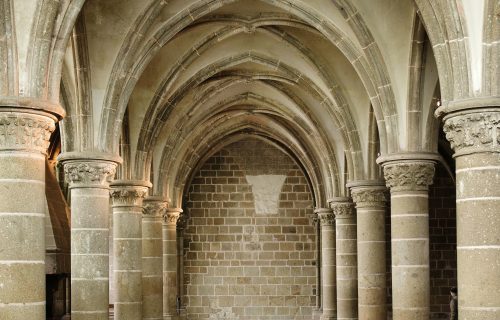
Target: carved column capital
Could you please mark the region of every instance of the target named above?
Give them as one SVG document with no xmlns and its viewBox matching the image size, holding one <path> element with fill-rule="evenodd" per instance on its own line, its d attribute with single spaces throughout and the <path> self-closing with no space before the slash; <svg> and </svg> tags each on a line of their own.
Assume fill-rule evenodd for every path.
<svg viewBox="0 0 500 320">
<path fill-rule="evenodd" d="M 69 188 L 108 188 L 110 183 L 116 172 L 117 164 L 121 163 L 121 158 L 110 154 L 86 152 L 66 152 L 58 155 L 58 161 L 63 164 L 64 168 L 65 179 L 69 184 Z"/>
<path fill-rule="evenodd" d="M 133 181 L 121 180 L 119 181 L 115 181 L 111 183 L 110 196 L 112 200 L 112 204 L 114 207 L 119 206 L 142 206 L 142 202 L 148 193 L 149 187 L 152 185 L 146 181 Z"/>
<path fill-rule="evenodd" d="M 391 191 L 411 190 L 415 191 L 422 190 L 428 190 L 428 186 L 432 185 L 435 171 L 435 166 L 434 162 L 430 161 L 404 160 L 399 162 L 390 162 L 383 165 L 384 173 L 384 179 L 385 177 L 387 187 L 391 188 Z"/>
<path fill-rule="evenodd" d="M 55 129 L 56 117 L 47 113 L 32 111 L 20 108 L 17 111 L 16 108 L 0 108 L 0 150 L 14 150 L 34 152 L 38 153 L 45 154 L 50 143 L 50 138 L 52 133 Z"/>
<path fill-rule="evenodd" d="M 387 189 L 382 181 L 376 180 L 378 181 L 358 181 L 349 183 L 346 185 L 350 188 L 353 201 L 358 208 L 363 207 L 383 207 L 387 201 Z"/>
<path fill-rule="evenodd" d="M 168 206 L 168 201 L 160 197 L 156 197 L 152 196 L 154 197 L 146 197 L 143 201 L 143 213 L 144 217 L 162 217 L 164 213 L 164 212 Z"/>
<path fill-rule="evenodd" d="M 334 215 L 332 210 L 328 208 L 317 208 L 314 212 L 316 213 L 319 219 L 319 221 L 322 227 L 325 226 L 334 226 L 335 224 L 335 215 Z"/>
<path fill-rule="evenodd" d="M 117 164 L 113 162 L 97 160 L 73 160 L 64 163 L 64 168 L 65 178 L 69 183 L 71 187 L 99 186 L 104 187 L 108 187 L 116 171 Z"/>
<path fill-rule="evenodd" d="M 467 154 L 485 152 L 500 152 L 500 108 L 488 108 L 472 109 L 458 112 L 454 112 L 444 117 L 444 124 L 443 129 L 447 138 L 455 152 L 454 157 Z"/>
<path fill-rule="evenodd" d="M 343 219 L 350 218 L 354 216 L 354 204 L 352 203 L 350 198 L 342 197 L 340 198 L 335 198 L 328 200 L 329 203 L 334 215 L 335 215 L 336 219 Z"/>
<path fill-rule="evenodd" d="M 180 216 L 180 214 L 184 211 L 180 208 L 166 208 L 168 209 L 164 210 L 163 217 L 163 223 L 167 225 L 174 226 L 176 226 L 178 220 Z"/>
</svg>

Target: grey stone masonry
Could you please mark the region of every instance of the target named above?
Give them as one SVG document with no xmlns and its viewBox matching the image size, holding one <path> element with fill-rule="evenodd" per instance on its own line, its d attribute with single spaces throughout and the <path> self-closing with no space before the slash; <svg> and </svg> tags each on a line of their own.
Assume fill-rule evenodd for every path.
<svg viewBox="0 0 500 320">
<path fill-rule="evenodd" d="M 142 208 L 142 204 L 143 200 L 146 195 L 151 184 L 145 181 L 114 181 L 111 185 L 110 195 L 112 200 L 113 220 L 113 265 L 115 298 L 114 307 L 114 320 L 129 320 L 142 319 Z"/>
<path fill-rule="evenodd" d="M 108 320 L 109 304 L 109 183 L 115 172 L 119 159 L 108 155 L 95 155 L 71 153 L 61 154 L 59 160 L 64 163 L 65 178 L 69 183 L 71 195 L 71 281 L 71 320 Z M 88 155 L 92 158 L 83 158 Z"/>
<path fill-rule="evenodd" d="M 358 288 L 357 265 L 357 246 L 356 223 L 356 218 L 354 210 L 354 205 L 350 198 L 341 197 L 343 198 L 334 198 L 329 200 L 330 206 L 336 218 L 336 266 L 337 288 L 337 319 L 358 319 Z"/>
<path fill-rule="evenodd" d="M 45 184 L 45 158 L 50 136 L 55 128 L 56 117 L 44 112 L 17 108 L 0 107 L 0 267 L 0 319 L 9 319 L 16 320 L 27 319 L 40 320 L 45 319 Z"/>
<path fill-rule="evenodd" d="M 320 320 L 326 320 L 337 319 L 336 279 L 336 245 L 335 216 L 331 208 L 317 208 L 315 212 L 319 217 L 321 225 L 321 260 L 322 264 L 321 268 L 322 272 L 322 304 L 323 312 Z"/>
<path fill-rule="evenodd" d="M 169 203 L 161 197 L 155 197 L 151 196 L 145 198 L 143 202 L 142 235 L 142 260 L 143 264 L 142 281 L 142 311 L 144 320 L 163 320 L 163 287 L 162 282 L 163 276 L 162 257 L 163 253 L 162 248 L 162 216 Z"/>
<path fill-rule="evenodd" d="M 457 249 L 458 294 L 459 319 L 472 319 L 476 320 L 495 319 L 500 319 L 500 292 L 499 288 L 500 270 L 500 139 L 500 107 L 479 108 L 460 110 L 450 113 L 444 117 L 444 129 L 446 136 L 455 152 L 454 156 L 456 161 Z"/>
<path fill-rule="evenodd" d="M 177 280 L 177 235 L 176 224 L 183 210 L 179 208 L 169 208 L 164 211 L 162 228 L 163 238 L 163 316 L 164 320 L 175 319 L 176 315 Z"/>
<path fill-rule="evenodd" d="M 383 184 L 383 181 L 357 181 L 348 184 L 351 190 L 351 195 L 356 206 L 357 226 L 358 275 L 358 284 L 359 320 L 387 320 L 386 275 L 386 252 L 385 227 L 386 193 L 387 190 Z"/>
<path fill-rule="evenodd" d="M 378 160 L 383 162 L 384 176 L 391 193 L 391 247 L 393 320 L 428 320 L 430 313 L 430 275 L 429 252 L 429 219 L 428 186 L 433 183 L 435 161 L 432 154 L 402 154 Z"/>
</svg>

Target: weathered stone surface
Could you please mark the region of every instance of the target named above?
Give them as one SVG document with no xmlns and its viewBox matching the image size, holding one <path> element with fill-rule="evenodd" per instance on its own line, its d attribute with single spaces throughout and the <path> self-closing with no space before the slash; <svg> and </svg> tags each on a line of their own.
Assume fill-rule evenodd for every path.
<svg viewBox="0 0 500 320">
<path fill-rule="evenodd" d="M 180 208 L 166 208 L 163 212 L 162 232 L 163 246 L 163 315 L 164 319 L 171 319 L 175 317 L 177 312 L 177 308 L 176 304 L 177 300 L 177 290 L 178 286 L 177 281 L 177 229 L 176 225 L 183 210 Z"/>
<path fill-rule="evenodd" d="M 444 131 L 455 152 L 456 164 L 457 241 L 457 263 L 459 299 L 459 317 L 466 319 L 487 319 L 500 317 L 500 294 L 498 288 L 500 276 L 500 256 L 499 252 L 500 238 L 498 231 L 500 227 L 500 221 L 498 211 L 500 200 L 499 164 L 500 160 L 500 112 L 494 108 L 483 108 L 485 109 L 458 111 L 445 116 Z"/>
<path fill-rule="evenodd" d="M 350 198 L 340 198 L 329 200 L 332 211 L 336 219 L 336 254 L 337 310 L 337 319 L 356 319 L 358 316 L 358 300 L 357 247 L 356 222 L 356 217 L 353 203 Z"/>
<path fill-rule="evenodd" d="M 484 108 L 486 109 L 470 110 L 452 113 L 444 117 L 444 124 L 443 129 L 446 134 L 446 136 L 455 152 L 455 157 L 466 154 L 486 152 L 500 152 L 500 112 L 494 108 Z"/>
<path fill-rule="evenodd" d="M 316 227 L 312 225 L 312 197 L 303 174 L 288 156 L 271 146 L 258 140 L 248 139 L 228 146 L 208 159 L 195 176 L 189 191 L 187 205 L 184 213 L 190 217 L 184 230 L 184 265 L 185 303 L 188 319 L 210 318 L 217 319 L 232 313 L 238 319 L 311 319 L 312 311 L 316 304 Z M 246 175 L 259 176 L 286 176 L 278 198 L 278 212 L 257 213 L 253 190 L 247 180 Z M 214 180 L 222 174 L 239 178 L 234 182 Z M 335 285 L 335 275 L 332 279 Z"/>
<path fill-rule="evenodd" d="M 327 230 L 336 250 L 352 253 L 353 242 L 342 241 L 342 233 L 350 234 L 347 211 L 323 215 L 323 226 L 306 225 L 313 206 L 323 208 L 331 195 L 350 195 L 344 184 L 349 179 L 379 179 L 381 172 L 374 159 L 403 154 L 403 163 L 385 162 L 385 176 L 392 193 L 392 229 L 383 240 L 384 222 L 381 194 L 365 192 L 353 195 L 357 204 L 357 222 L 359 251 L 379 263 L 384 246 L 412 254 L 396 256 L 389 264 L 417 263 L 420 257 L 430 254 L 431 318 L 447 318 L 447 289 L 457 284 L 454 263 L 458 248 L 461 317 L 477 319 L 498 317 L 499 295 L 479 293 L 483 281 L 488 289 L 498 293 L 498 198 L 500 58 L 499 1 L 348 1 L 265 0 L 185 1 L 13 1 L 0 6 L 0 226 L 0 264 L 13 265 L 5 274 L 16 278 L 24 263 L 10 262 L 37 257 L 43 248 L 38 220 L 44 200 L 44 171 L 39 164 L 46 153 L 53 163 L 58 153 L 81 153 L 65 160 L 67 178 L 60 177 L 62 190 L 70 183 L 73 221 L 74 281 L 105 280 L 106 249 L 105 194 L 117 161 L 94 153 L 119 154 L 125 159 L 118 175 L 121 179 L 154 180 L 154 192 L 173 199 L 173 206 L 185 208 L 186 201 L 194 201 L 195 220 L 208 238 L 194 242 L 236 242 L 249 252 L 269 251 L 296 268 L 304 261 L 316 261 L 316 284 L 311 285 L 309 276 L 296 276 L 300 288 L 314 286 L 317 302 L 321 293 L 319 261 L 320 229 Z M 237 298 L 224 283 L 214 294 L 223 301 L 213 309 L 213 301 L 191 293 L 195 314 L 214 319 L 261 320 L 267 314 L 273 320 L 310 319 L 309 293 L 296 296 L 286 290 L 266 287 L 263 291 L 278 292 L 266 306 L 254 287 L 248 289 L 251 299 Z M 183 297 L 183 267 L 182 230 L 189 229 L 189 223 L 172 215 L 143 219 L 149 226 L 137 224 L 137 212 L 117 213 L 116 232 L 128 240 L 142 231 L 158 235 L 159 223 L 176 230 L 177 257 L 167 256 L 168 265 L 177 261 L 176 278 L 169 276 L 167 282 L 177 281 L 177 293 Z M 255 155 L 255 142 L 230 161 L 246 164 L 246 173 L 230 167 L 211 167 L 192 180 L 194 174 L 213 153 L 250 136 L 265 140 L 291 157 L 298 166 L 290 171 L 272 172 L 290 163 L 266 149 Z M 444 132 L 455 150 L 458 212 L 455 220 L 455 198 L 448 184 L 430 188 L 433 160 L 447 166 L 447 179 L 455 178 L 453 158 L 433 113 L 436 105 L 438 117 L 444 115 Z M 81 311 L 87 292 L 106 290 L 89 286 L 75 298 L 73 319 L 106 319 L 105 295 L 87 298 L 101 309 Z M 42 301 L 30 306 L 22 302 L 7 305 L 0 299 L 0 318 L 42 319 Z M 151 271 L 161 265 L 157 256 L 164 246 L 156 240 L 141 237 L 141 246 L 134 244 L 117 246 L 119 254 L 148 249 Z M 49 276 L 46 301 L 47 311 L 59 309 L 63 289 Z M 244 176 L 271 176 L 275 174 L 287 177 L 283 186 L 271 181 L 253 190 Z M 419 306 L 402 309 L 394 305 L 394 318 L 415 319 L 427 317 Z M 54 270 L 58 237 L 47 236 L 46 270 Z M 140 197 L 119 191 L 115 202 L 124 208 Z M 353 263 L 353 256 L 344 253 L 336 262 L 336 269 Z M 231 257 L 233 247 L 224 249 L 228 261 L 251 263 L 258 260 Z M 337 293 L 353 287 L 351 281 L 338 278 Z M 118 262 L 127 268 L 137 268 L 144 258 Z M 409 296 L 387 282 L 387 295 Z M 405 158 L 411 152 L 438 153 L 435 157 Z M 46 219 L 47 234 L 57 229 L 57 221 Z M 27 295 L 45 291 L 22 283 Z M 255 276 L 255 270 L 245 268 L 242 283 Z M 203 245 L 189 261 L 207 261 L 197 257 L 207 249 Z M 485 277 L 475 283 L 470 275 L 478 272 Z M 374 266 L 364 265 L 360 258 L 360 270 L 375 270 Z M 385 318 L 384 310 L 378 308 L 372 315 Z M 375 300 L 381 298 L 367 289 L 365 293 Z M 470 262 L 480 257 L 488 261 L 482 264 Z M 196 264 L 197 272 L 201 274 L 206 266 Z M 186 196 L 191 183 L 198 188 Z M 428 231 L 424 215 L 430 210 Z M 225 261 L 220 257 L 209 257 L 209 261 Z M 141 317 L 127 306 L 132 317 Z M 431 244 L 426 252 L 426 236 Z M 428 206 L 424 199 L 429 188 Z M 378 230 L 369 230 L 369 222 Z"/>
<path fill-rule="evenodd" d="M 350 183 L 352 198 L 356 206 L 357 228 L 358 280 L 359 315 L 358 316 L 360 320 L 384 320 L 387 318 L 386 271 L 385 209 L 387 200 L 386 193 L 386 188 L 373 181 L 365 182 L 361 181 L 354 183 Z"/>
<path fill-rule="evenodd" d="M 143 308 L 142 286 L 143 256 L 142 249 L 143 245 L 142 230 L 143 209 L 142 204 L 145 197 L 151 184 L 145 181 L 133 181 L 121 180 L 112 182 L 110 193 L 113 211 L 113 263 L 115 300 L 114 305 L 114 317 L 116 320 L 141 319 Z"/>
<path fill-rule="evenodd" d="M 71 192 L 71 272 L 71 296 L 72 300 L 71 309 L 72 319 L 86 319 L 90 318 L 102 320 L 107 319 L 109 306 L 109 182 L 115 173 L 116 163 L 112 161 L 67 157 L 63 155 L 65 176 L 68 181 Z M 89 243 L 89 239 L 98 239 Z"/>
<path fill-rule="evenodd" d="M 285 183 L 286 176 L 282 175 L 265 175 L 253 176 L 247 175 L 246 178 L 248 182 L 252 187 L 255 205 L 255 210 L 257 214 L 277 214 L 278 210 L 279 198 L 284 181 Z"/>
<path fill-rule="evenodd" d="M 162 216 L 169 203 L 161 197 L 146 197 L 143 202 L 142 231 L 142 314 L 144 319 L 162 319 L 163 315 L 163 272 L 162 257 L 163 253 L 162 238 Z"/>
<path fill-rule="evenodd" d="M 429 230 L 428 187 L 433 181 L 435 169 L 433 161 L 419 161 L 413 155 L 411 159 L 400 159 L 383 163 L 384 173 L 387 185 L 391 192 L 391 252 L 393 301 L 393 316 L 394 320 L 413 319 L 428 319 L 430 315 L 430 286 L 429 243 Z"/>
<path fill-rule="evenodd" d="M 40 320 L 45 318 L 45 210 L 46 206 L 45 195 L 45 157 L 49 142 L 50 134 L 55 130 L 55 117 L 39 112 L 33 112 L 0 107 L 0 224 L 1 228 L 0 237 L 0 318 L 11 319 L 29 319 Z"/>
</svg>

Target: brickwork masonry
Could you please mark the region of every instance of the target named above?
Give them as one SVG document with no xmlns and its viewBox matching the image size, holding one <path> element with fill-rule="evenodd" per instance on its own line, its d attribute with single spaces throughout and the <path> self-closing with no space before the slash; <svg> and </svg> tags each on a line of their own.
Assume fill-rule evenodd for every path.
<svg viewBox="0 0 500 320">
<path fill-rule="evenodd" d="M 207 160 L 192 182 L 186 201 L 186 212 L 191 216 L 185 231 L 185 252 L 184 287 L 187 319 L 231 319 L 248 320 L 311 319 L 316 300 L 316 239 L 315 228 L 311 218 L 313 201 L 306 179 L 297 165 L 282 151 L 259 140 L 249 139 L 229 145 Z M 284 176 L 276 212 L 256 210 L 255 191 L 246 176 Z"/>
</svg>

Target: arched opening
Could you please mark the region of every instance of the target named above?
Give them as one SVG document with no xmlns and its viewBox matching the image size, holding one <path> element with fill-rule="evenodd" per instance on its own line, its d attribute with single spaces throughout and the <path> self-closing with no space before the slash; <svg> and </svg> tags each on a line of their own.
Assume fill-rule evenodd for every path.
<svg viewBox="0 0 500 320">
<path fill-rule="evenodd" d="M 249 136 L 224 147 L 209 157 L 194 175 L 184 199 L 183 209 L 188 219 L 183 233 L 184 247 L 183 305 L 188 319 L 215 318 L 275 319 L 279 318 L 310 319 L 316 306 L 317 276 L 317 240 L 316 228 L 312 220 L 314 202 L 308 181 L 300 167 L 285 153 L 274 145 L 262 139 Z"/>
</svg>

